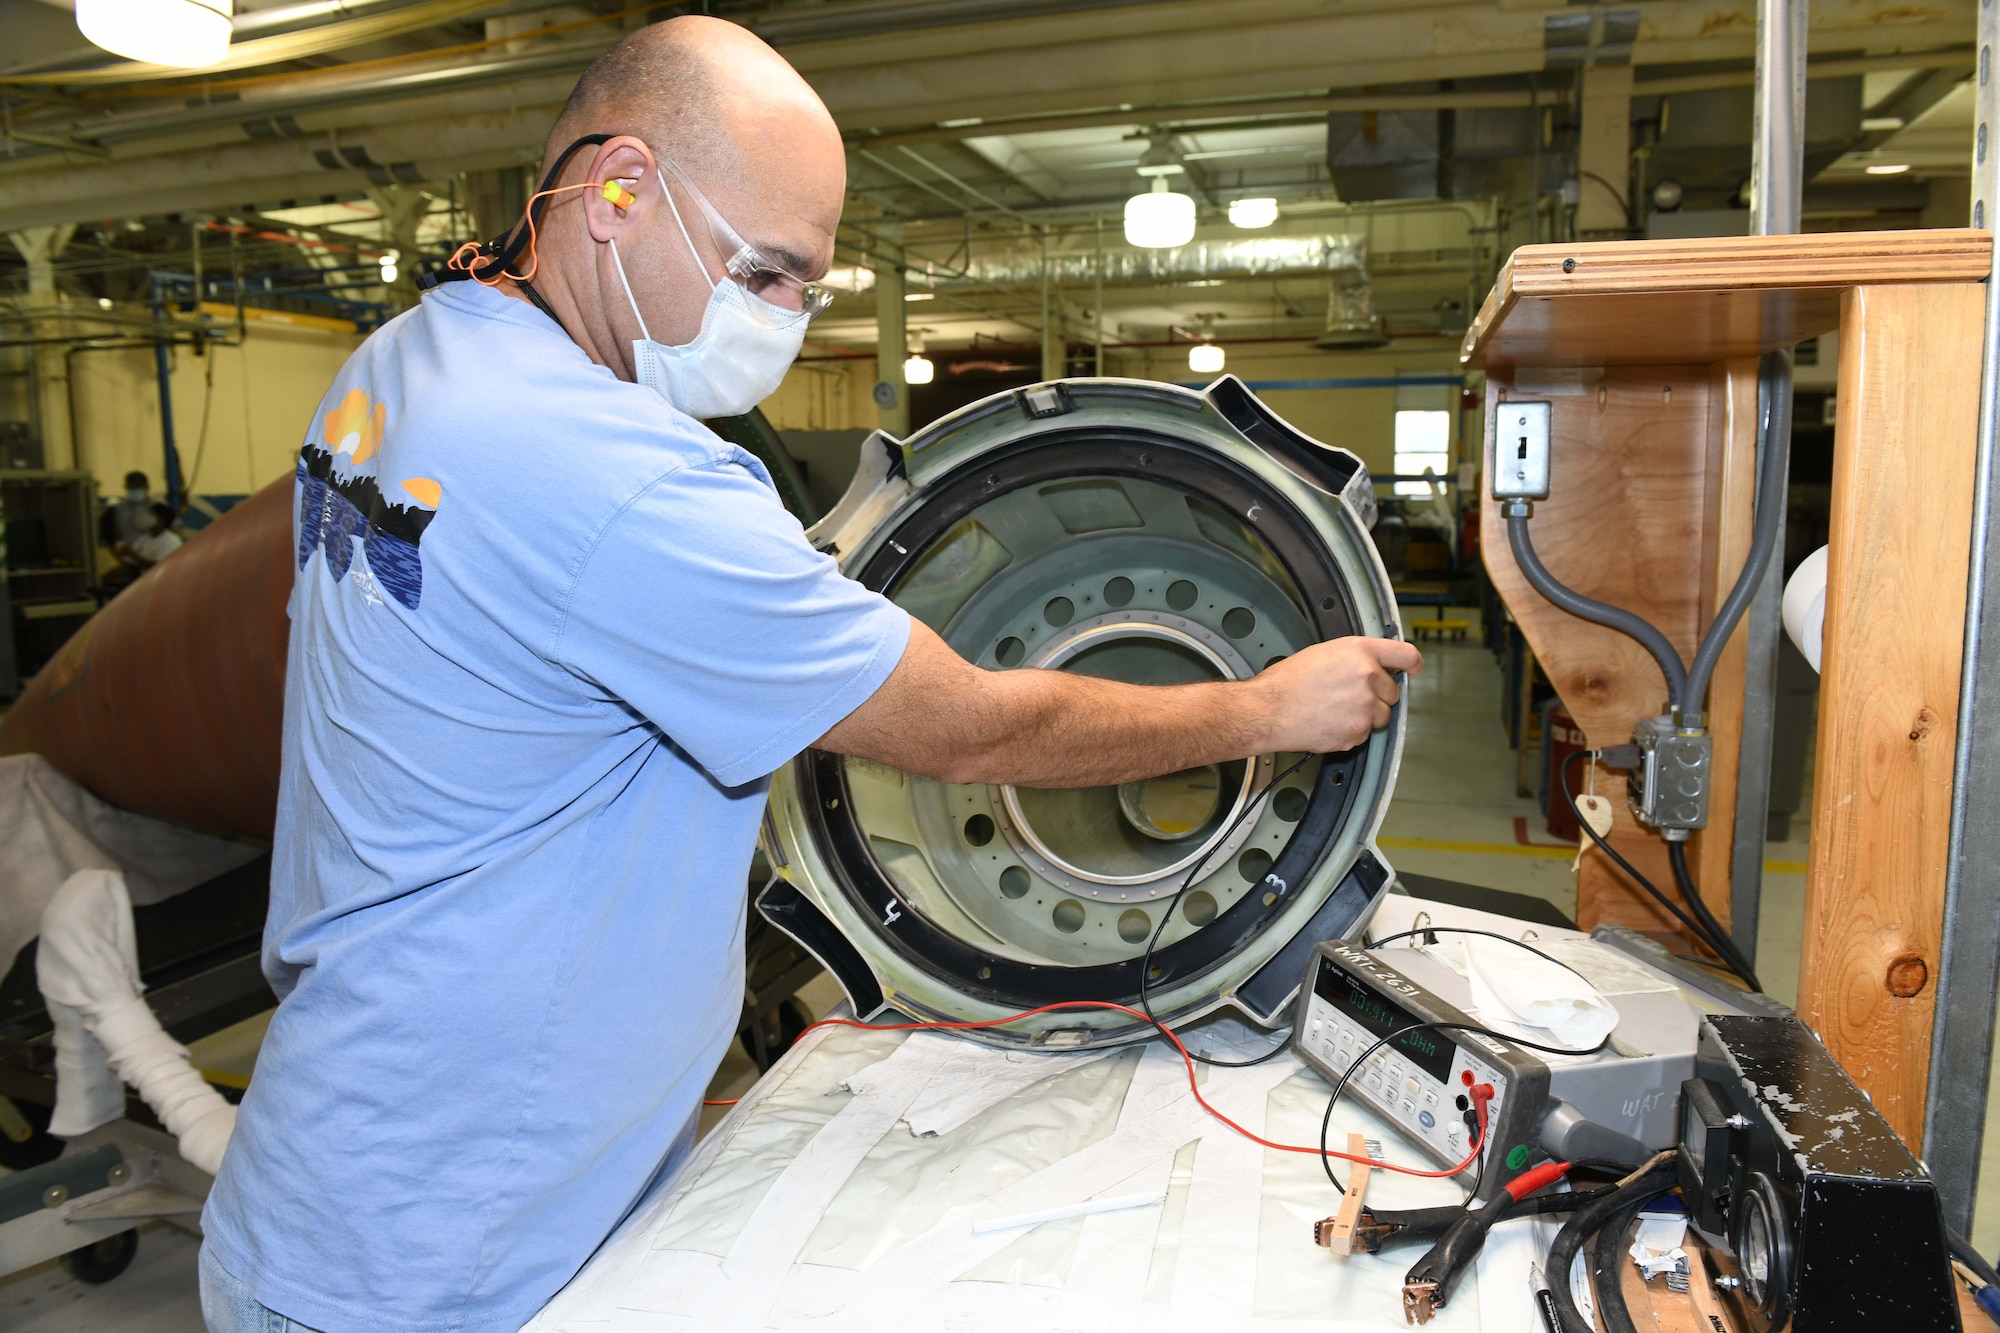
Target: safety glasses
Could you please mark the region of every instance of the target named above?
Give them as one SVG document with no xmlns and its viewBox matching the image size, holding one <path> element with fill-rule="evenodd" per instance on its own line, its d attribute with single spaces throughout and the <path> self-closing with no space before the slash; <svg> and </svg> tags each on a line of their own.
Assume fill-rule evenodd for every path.
<svg viewBox="0 0 2000 1333">
<path fill-rule="evenodd" d="M 726 276 L 750 295 L 778 308 L 804 315 L 808 322 L 823 312 L 834 298 L 834 292 L 821 284 L 805 280 L 766 257 L 741 238 L 676 164 L 661 156 L 657 162 L 699 207 L 707 224 L 711 238 L 723 260 Z"/>
</svg>

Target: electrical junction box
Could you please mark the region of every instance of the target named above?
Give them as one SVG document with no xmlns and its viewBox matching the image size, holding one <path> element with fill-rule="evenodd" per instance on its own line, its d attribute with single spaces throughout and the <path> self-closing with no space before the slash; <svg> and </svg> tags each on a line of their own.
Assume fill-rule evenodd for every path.
<svg viewBox="0 0 2000 1333">
<path fill-rule="evenodd" d="M 1633 742 L 1639 753 L 1639 763 L 1628 776 L 1628 802 L 1636 818 L 1644 824 L 1664 831 L 1692 831 L 1707 826 L 1714 738 L 1707 733 L 1681 734 L 1667 715 L 1642 720 L 1634 730 Z"/>
<path fill-rule="evenodd" d="M 1707 1012 L 1789 1012 L 1763 997 L 1736 992 L 1711 979 L 1679 971 L 1663 951 L 1622 928 L 1605 927 L 1592 937 L 1539 938 L 1534 946 L 1584 974 L 1619 1012 L 1619 1021 L 1603 1051 L 1585 1057 L 1538 1053 L 1501 1037 L 1468 1030 L 1424 1030 L 1394 1037 L 1357 1069 L 1341 1095 L 1361 1099 L 1436 1162 L 1452 1167 L 1467 1157 L 1472 1137 L 1468 1089 L 1482 1082 L 1494 1087 L 1479 1198 L 1492 1199 L 1507 1182 L 1544 1159 L 1640 1163 L 1677 1142 L 1681 1085 L 1694 1071 L 1700 1021 Z M 1333 1083 L 1377 1040 L 1417 1022 L 1488 1026 L 1472 1015 L 1471 983 L 1447 963 L 1401 941 L 1378 950 L 1344 939 L 1316 947 L 1298 1000 L 1294 1045 L 1299 1056 Z M 1555 1047 L 1564 1043 L 1552 1034 L 1536 1033 L 1531 1039 Z"/>
</svg>

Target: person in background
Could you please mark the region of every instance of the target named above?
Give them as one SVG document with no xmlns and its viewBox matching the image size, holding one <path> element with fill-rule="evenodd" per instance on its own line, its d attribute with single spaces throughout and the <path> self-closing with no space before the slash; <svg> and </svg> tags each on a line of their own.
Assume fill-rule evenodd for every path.
<svg viewBox="0 0 2000 1333">
<path fill-rule="evenodd" d="M 146 472 L 135 470 L 125 474 L 123 496 L 105 505 L 100 522 L 100 540 L 102 545 L 114 550 L 122 544 L 128 545 L 148 533 L 154 520 L 149 478 Z"/>
<path fill-rule="evenodd" d="M 165 503 L 153 503 L 148 507 L 146 529 L 128 541 L 114 541 L 112 548 L 120 567 L 102 581 L 108 595 L 114 595 L 183 545 L 183 538 L 173 530 L 175 514 Z"/>
</svg>

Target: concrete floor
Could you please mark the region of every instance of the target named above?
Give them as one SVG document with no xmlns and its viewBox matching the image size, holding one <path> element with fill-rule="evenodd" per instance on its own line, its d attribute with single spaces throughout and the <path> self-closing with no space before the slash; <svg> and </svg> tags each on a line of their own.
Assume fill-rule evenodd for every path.
<svg viewBox="0 0 2000 1333">
<path fill-rule="evenodd" d="M 1397 869 L 1540 896 L 1573 914 L 1576 897 L 1570 850 L 1553 844 L 1534 801 L 1515 796 L 1516 758 L 1506 743 L 1499 707 L 1501 677 L 1493 657 L 1477 645 L 1476 631 L 1464 644 L 1425 646 L 1428 669 L 1411 687 L 1408 737 L 1396 793 L 1379 842 Z M 181 1233 L 157 1225 L 144 1232 L 135 1267 L 106 1287 L 84 1288 L 52 1264 L 0 1281 L 0 1327 L 19 1333 L 194 1333 L 202 1327 L 195 1297 L 195 1241 Z M 1757 965 L 1770 992 L 1788 1002 L 1794 999 L 1803 914 L 1804 820 L 1793 840 L 1769 847 Z M 197 1044 L 196 1060 L 204 1069 L 248 1076 L 265 1020 L 259 1017 Z M 1988 1255 L 2000 1246 L 2000 1117 L 1990 1117 L 1976 1241 Z M 756 1070 L 738 1048 L 732 1048 L 711 1085 L 711 1098 L 734 1098 L 751 1084 Z M 822 977 L 802 997 L 815 1017 L 826 1013 L 840 998 L 837 987 Z M 707 1108 L 701 1121 L 704 1133 L 724 1114 L 721 1108 Z M 1477 612 L 1453 611 L 1453 615 L 1477 623 Z"/>
</svg>

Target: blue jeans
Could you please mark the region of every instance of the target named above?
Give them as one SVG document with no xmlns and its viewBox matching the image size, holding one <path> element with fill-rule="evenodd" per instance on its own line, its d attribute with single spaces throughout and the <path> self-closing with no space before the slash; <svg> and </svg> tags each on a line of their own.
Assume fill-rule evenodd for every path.
<svg viewBox="0 0 2000 1333">
<path fill-rule="evenodd" d="M 203 1317 L 210 1333 L 315 1333 L 310 1328 L 265 1307 L 253 1297 L 248 1288 L 221 1265 L 209 1247 L 203 1246 L 199 1258 L 200 1300 Z"/>
</svg>

